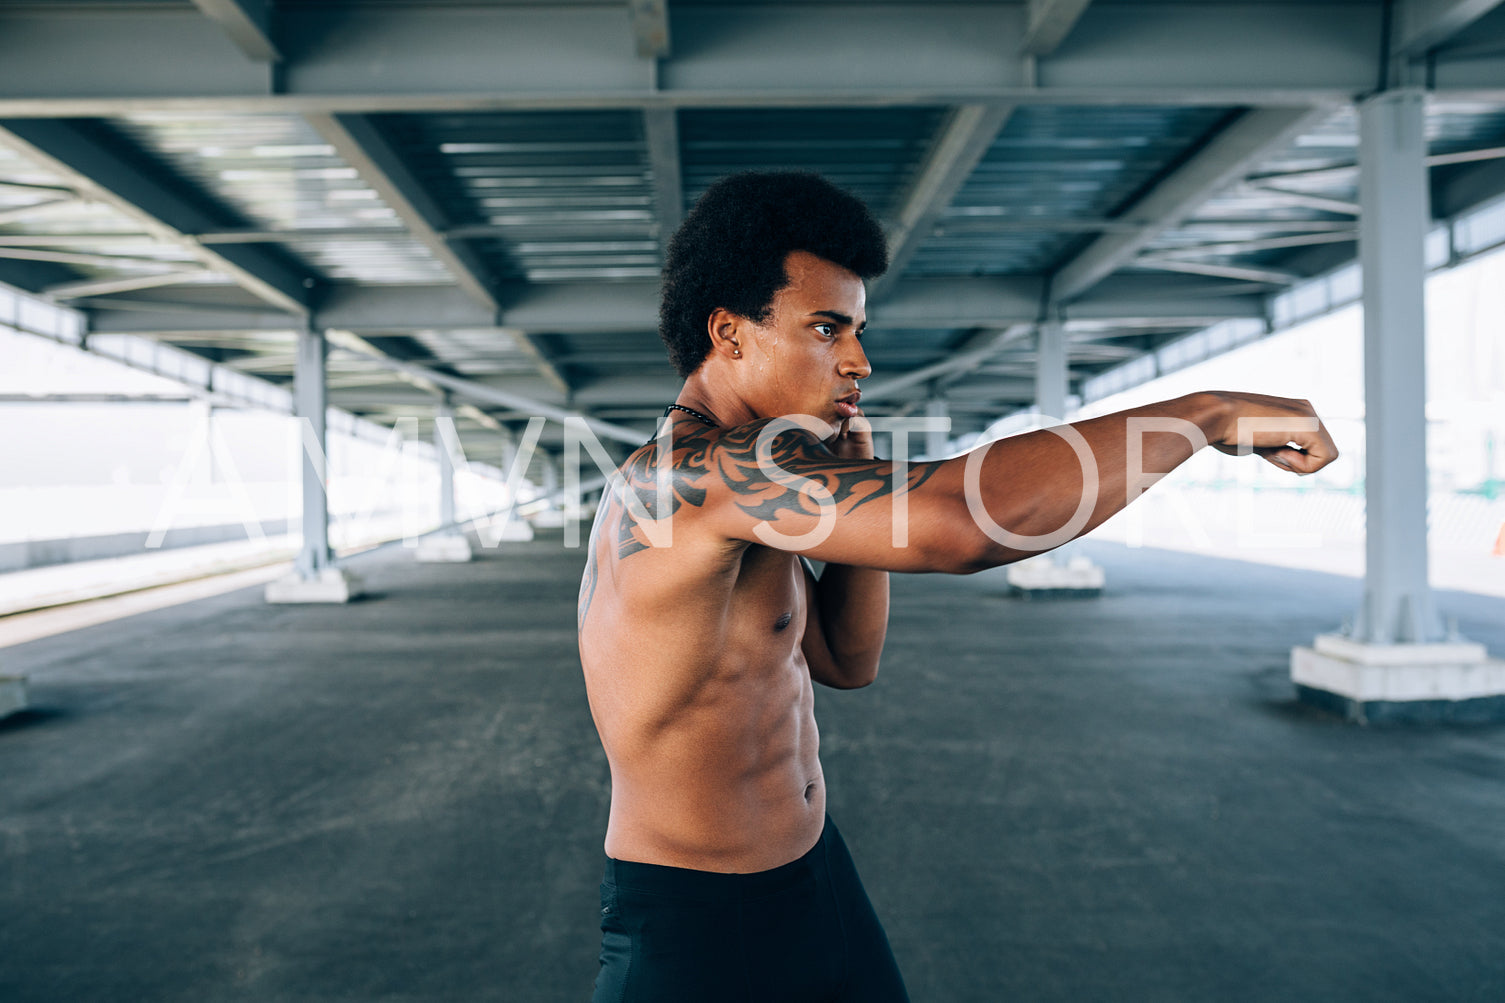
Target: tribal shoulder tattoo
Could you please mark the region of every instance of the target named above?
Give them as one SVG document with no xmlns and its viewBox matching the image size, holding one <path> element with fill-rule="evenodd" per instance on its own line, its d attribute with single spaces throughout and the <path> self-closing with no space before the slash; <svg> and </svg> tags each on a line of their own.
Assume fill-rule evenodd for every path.
<svg viewBox="0 0 1505 1003">
<path fill-rule="evenodd" d="M 660 466 L 661 439 L 652 440 L 636 451 L 618 471 L 604 498 L 590 536 L 589 552 L 578 605 L 579 623 L 583 625 L 597 586 L 597 553 L 602 534 L 611 534 L 619 561 L 654 546 L 656 523 L 674 517 L 683 507 L 704 508 L 713 492 L 728 491 L 739 508 L 753 519 L 775 523 L 784 516 L 820 517 L 823 504 L 834 505 L 838 517 L 902 489 L 914 490 L 937 470 L 936 464 L 910 464 L 901 479 L 891 460 L 839 460 L 818 436 L 786 419 L 764 419 L 730 429 L 678 425 L 674 430 L 672 454 L 665 469 Z"/>
</svg>

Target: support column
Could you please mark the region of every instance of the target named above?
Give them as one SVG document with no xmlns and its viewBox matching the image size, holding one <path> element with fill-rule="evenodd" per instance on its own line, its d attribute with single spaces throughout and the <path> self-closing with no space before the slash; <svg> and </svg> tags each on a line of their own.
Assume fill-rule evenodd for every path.
<svg viewBox="0 0 1505 1003">
<path fill-rule="evenodd" d="M 473 559 L 473 552 L 467 539 L 456 523 L 454 483 L 454 459 L 459 450 L 458 436 L 454 423 L 454 410 L 451 396 L 446 392 L 435 407 L 434 435 L 433 439 L 438 469 L 440 530 L 421 539 L 415 552 L 416 559 L 421 562 L 442 563 L 462 563 Z"/>
<path fill-rule="evenodd" d="M 1292 677 L 1302 698 L 1356 720 L 1449 718 L 1505 715 L 1505 664 L 1489 662 L 1483 646 L 1444 636 L 1428 582 L 1425 341 L 1425 240 L 1430 220 L 1424 91 L 1407 88 L 1379 94 L 1360 105 L 1360 256 L 1363 280 L 1366 455 L 1366 569 L 1363 601 L 1349 633 L 1320 635 L 1312 647 L 1292 650 Z"/>
<path fill-rule="evenodd" d="M 482 533 L 483 546 L 491 547 L 501 542 L 522 542 L 534 540 L 533 523 L 518 512 L 524 503 L 511 499 L 514 508 L 511 517 L 498 526 L 494 518 Z M 519 491 L 526 483 L 526 469 L 513 469 L 520 461 L 520 449 L 512 433 L 504 428 L 501 432 L 501 469 L 510 482 L 515 478 Z"/>
<path fill-rule="evenodd" d="M 1425 138 L 1425 95 L 1417 89 L 1386 93 L 1365 103 L 1360 109 L 1360 255 L 1363 283 L 1366 456 L 1366 560 L 1365 593 L 1353 633 L 1354 640 L 1377 644 L 1435 642 L 1443 639 L 1428 580 L 1425 373 L 1424 245 L 1430 219 Z"/>
<path fill-rule="evenodd" d="M 295 566 L 299 575 L 307 580 L 316 577 L 332 562 L 328 539 L 327 478 L 327 379 L 326 375 L 327 345 L 322 332 L 302 331 L 298 335 L 295 365 L 295 414 L 302 427 L 302 544 Z"/>
<path fill-rule="evenodd" d="M 1052 425 L 1066 420 L 1069 375 L 1066 337 L 1063 325 L 1057 321 L 1049 321 L 1037 325 L 1037 361 L 1035 377 L 1035 400 L 1037 412 L 1048 419 Z"/>
<path fill-rule="evenodd" d="M 298 333 L 295 372 L 294 401 L 302 463 L 301 472 L 302 500 L 301 547 L 291 575 L 268 584 L 265 593 L 266 601 L 276 603 L 342 603 L 359 594 L 359 580 L 334 566 L 329 541 L 329 523 L 327 501 L 327 441 L 326 432 L 327 386 L 326 374 L 327 344 L 323 333 L 304 329 Z"/>
<path fill-rule="evenodd" d="M 541 450 L 535 455 L 541 474 L 541 486 L 546 496 L 556 496 L 559 490 L 560 473 L 549 454 Z M 532 520 L 533 527 L 543 529 L 561 529 L 565 523 L 565 516 L 562 506 L 556 501 L 550 504 L 548 508 L 534 516 Z"/>
<path fill-rule="evenodd" d="M 940 428 L 929 428 L 925 434 L 925 459 L 937 459 L 944 458 L 949 450 L 950 436 L 948 431 Z M 949 417 L 949 406 L 945 398 L 936 395 L 926 402 L 926 418 L 944 419 Z"/>
<path fill-rule="evenodd" d="M 1088 598 L 1100 595 L 1105 582 L 1104 571 L 1076 548 L 1074 544 L 1068 544 L 1046 554 L 1010 565 L 1006 574 L 1013 593 L 1022 598 Z M 1058 425 L 1068 420 L 1069 356 L 1066 333 L 1058 319 L 1037 324 L 1036 337 L 1037 361 L 1035 377 L 1035 406 L 1044 426 Z"/>
</svg>

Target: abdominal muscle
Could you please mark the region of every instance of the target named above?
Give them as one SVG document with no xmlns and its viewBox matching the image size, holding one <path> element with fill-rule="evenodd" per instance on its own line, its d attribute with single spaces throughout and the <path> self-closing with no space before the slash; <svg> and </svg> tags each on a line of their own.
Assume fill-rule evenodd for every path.
<svg viewBox="0 0 1505 1003">
<path fill-rule="evenodd" d="M 798 650 L 782 664 L 746 667 L 727 678 L 714 666 L 691 704 L 676 711 L 664 726 L 649 729 L 635 722 L 632 708 L 592 705 L 611 766 L 612 796 L 605 850 L 612 858 L 717 872 L 749 873 L 773 868 L 799 858 L 817 843 L 825 820 L 825 788 L 820 764 L 810 675 Z"/>
</svg>

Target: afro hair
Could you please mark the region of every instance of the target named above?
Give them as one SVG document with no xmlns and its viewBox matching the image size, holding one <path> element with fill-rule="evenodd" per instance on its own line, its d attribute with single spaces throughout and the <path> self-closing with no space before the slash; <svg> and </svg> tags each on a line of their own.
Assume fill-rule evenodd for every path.
<svg viewBox="0 0 1505 1003">
<path fill-rule="evenodd" d="M 792 251 L 806 251 L 870 280 L 887 270 L 887 246 L 881 227 L 862 201 L 813 172 L 743 172 L 717 180 L 699 199 L 669 243 L 664 270 L 659 332 L 679 376 L 687 377 L 699 367 L 709 352 L 708 317 L 719 307 L 757 323 L 767 321 L 775 294 L 789 283 L 784 262 Z"/>
</svg>

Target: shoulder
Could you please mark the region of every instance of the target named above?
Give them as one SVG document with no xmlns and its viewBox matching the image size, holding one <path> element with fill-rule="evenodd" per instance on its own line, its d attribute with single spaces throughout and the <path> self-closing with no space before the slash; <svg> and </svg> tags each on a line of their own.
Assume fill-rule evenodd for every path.
<svg viewBox="0 0 1505 1003">
<path fill-rule="evenodd" d="M 612 485 L 612 514 L 622 537 L 622 557 L 651 546 L 659 533 L 686 531 L 707 533 L 711 539 L 745 539 L 745 520 L 777 519 L 781 513 L 819 514 L 819 499 L 843 494 L 845 470 L 823 442 L 817 420 L 792 417 L 761 419 L 731 428 L 698 427 L 681 422 L 669 436 L 658 437 L 633 452 L 619 469 Z"/>
<path fill-rule="evenodd" d="M 672 431 L 672 448 L 666 450 L 669 438 L 655 438 L 633 452 L 619 469 L 622 485 L 637 494 L 655 488 L 666 473 L 675 490 L 691 489 L 691 493 L 716 490 L 719 484 L 738 481 L 758 471 L 766 476 L 797 469 L 803 463 L 825 463 L 836 459 L 827 447 L 814 419 L 795 417 L 764 418 L 729 428 L 712 428 L 681 424 Z M 667 472 L 662 466 L 667 458 Z"/>
<path fill-rule="evenodd" d="M 757 465 L 765 476 L 772 476 L 804 463 L 826 463 L 835 459 L 824 441 L 830 430 L 814 419 L 803 415 L 760 419 L 725 430 L 709 430 L 705 459 L 708 463 L 719 460 L 740 465 Z"/>
</svg>

